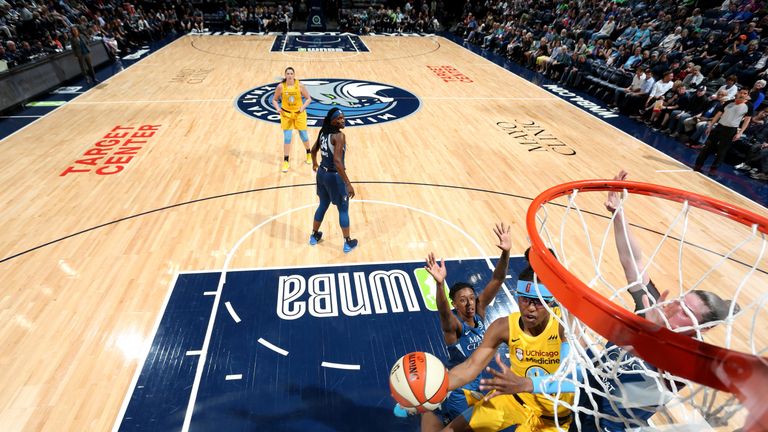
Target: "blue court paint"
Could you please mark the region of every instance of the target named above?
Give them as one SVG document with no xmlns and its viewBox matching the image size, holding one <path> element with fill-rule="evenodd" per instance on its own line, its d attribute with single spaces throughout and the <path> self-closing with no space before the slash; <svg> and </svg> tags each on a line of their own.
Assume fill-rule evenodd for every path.
<svg viewBox="0 0 768 432">
<path fill-rule="evenodd" d="M 211 338 L 210 347 L 191 422 L 191 430 L 269 431 L 418 431 L 418 418 L 398 419 L 391 414 L 394 402 L 389 393 L 388 376 L 390 368 L 399 357 L 411 351 L 429 351 L 443 360 L 447 358 L 437 313 L 428 309 L 415 272 L 423 267 L 423 261 L 402 263 L 383 263 L 343 266 L 232 271 L 227 273 Z M 150 351 L 119 427 L 119 431 L 178 430 L 183 422 L 199 356 L 186 356 L 186 351 L 199 349 L 202 345 L 214 297 L 203 293 L 216 289 L 220 273 L 179 274 Z M 493 273 L 484 259 L 447 260 L 448 282 L 469 281 L 480 291 Z M 488 319 L 507 315 L 513 308 L 503 290 L 488 311 Z M 513 257 L 510 261 L 510 274 L 515 275 L 526 265 L 523 257 Z M 241 321 L 236 323 L 225 308 L 226 301 L 236 309 Z M 289 353 L 282 355 L 260 343 L 261 338 Z M 349 365 L 349 369 L 325 367 L 322 362 Z M 513 286 L 517 276 L 511 276 L 506 285 Z M 242 373 L 242 379 L 226 379 Z"/>
<path fill-rule="evenodd" d="M 120 431 L 153 430 L 181 430 L 191 385 L 199 356 L 187 356 L 187 351 L 201 349 L 214 297 L 203 294 L 206 290 L 216 290 L 219 279 L 219 273 L 205 273 L 203 274 L 187 274 L 178 278 L 150 349 L 120 427 Z"/>
<path fill-rule="evenodd" d="M 311 34 L 291 35 L 286 35 L 282 34 L 277 36 L 271 48 L 271 52 L 368 52 L 369 50 L 359 36 L 350 34 L 323 34 L 315 35 Z"/>
</svg>

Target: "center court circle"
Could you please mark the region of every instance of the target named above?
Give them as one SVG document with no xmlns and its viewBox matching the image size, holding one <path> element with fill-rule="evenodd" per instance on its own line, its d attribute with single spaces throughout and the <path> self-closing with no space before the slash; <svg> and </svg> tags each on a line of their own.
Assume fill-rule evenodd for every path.
<svg viewBox="0 0 768 432">
<path fill-rule="evenodd" d="M 313 78 L 300 80 L 312 97 L 312 102 L 307 108 L 307 126 L 319 127 L 329 109 L 336 107 L 344 112 L 348 127 L 363 126 L 388 122 L 404 118 L 414 113 L 419 109 L 421 103 L 416 95 L 404 89 L 392 85 L 362 80 L 327 78 Z M 236 101 L 237 108 L 246 115 L 260 120 L 280 124 L 280 116 L 271 103 L 278 83 L 270 83 L 251 89 L 239 95 Z"/>
</svg>

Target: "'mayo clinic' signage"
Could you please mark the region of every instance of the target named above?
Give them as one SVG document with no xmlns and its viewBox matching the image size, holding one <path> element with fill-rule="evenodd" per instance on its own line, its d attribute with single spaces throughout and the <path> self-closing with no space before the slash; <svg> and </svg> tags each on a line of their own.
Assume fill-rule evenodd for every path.
<svg viewBox="0 0 768 432">
<path fill-rule="evenodd" d="M 322 78 L 311 78 L 313 79 L 300 80 L 312 97 L 312 102 L 307 108 L 308 126 L 321 126 L 324 117 L 330 108 L 339 107 L 344 113 L 348 126 L 360 126 L 383 123 L 403 118 L 416 112 L 420 106 L 420 101 L 413 93 L 395 86 L 370 81 L 346 79 Z M 271 83 L 254 88 L 240 95 L 236 103 L 239 110 L 250 117 L 274 123 L 280 123 L 280 115 L 275 110 L 272 102 L 278 83 Z"/>
</svg>

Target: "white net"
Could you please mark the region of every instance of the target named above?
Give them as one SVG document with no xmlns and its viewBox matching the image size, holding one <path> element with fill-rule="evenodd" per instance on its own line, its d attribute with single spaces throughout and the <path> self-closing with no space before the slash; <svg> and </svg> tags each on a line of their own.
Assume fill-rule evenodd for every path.
<svg viewBox="0 0 768 432">
<path fill-rule="evenodd" d="M 573 192 L 543 204 L 536 211 L 536 230 L 546 246 L 554 250 L 561 265 L 595 292 L 616 304 L 656 321 L 661 326 L 716 346 L 763 357 L 768 347 L 767 319 L 764 312 L 768 294 L 767 262 L 768 242 L 757 224 L 745 224 L 695 206 L 685 199 L 680 202 L 658 197 L 631 194 L 624 190 L 614 195 L 614 213 L 605 210 L 606 192 Z M 567 311 L 565 305 L 561 322 L 571 346 L 570 354 L 549 381 L 564 391 L 574 391 L 573 424 L 579 431 L 604 430 L 737 430 L 745 424 L 747 412 L 734 395 L 692 382 L 657 368 L 640 357 L 628 334 L 619 347 L 582 323 L 585 318 L 578 310 Z M 680 364 L 678 370 L 703 366 Z M 665 351 L 665 341 L 659 338 L 659 351 Z M 562 404 L 556 394 L 550 397 L 557 404 Z M 658 300 L 653 285 L 663 294 Z M 637 301 L 644 293 L 647 303 Z"/>
</svg>

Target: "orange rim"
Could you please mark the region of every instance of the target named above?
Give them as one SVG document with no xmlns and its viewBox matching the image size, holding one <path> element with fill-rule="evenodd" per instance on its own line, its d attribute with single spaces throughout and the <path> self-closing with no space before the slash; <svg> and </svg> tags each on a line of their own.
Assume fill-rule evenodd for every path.
<svg viewBox="0 0 768 432">
<path fill-rule="evenodd" d="M 626 189 L 630 193 L 662 198 L 676 202 L 688 201 L 691 206 L 706 210 L 749 226 L 757 223 L 760 232 L 768 235 L 768 218 L 715 199 L 683 190 L 640 182 L 597 180 L 585 180 L 566 183 L 548 189 L 535 198 L 527 211 L 526 224 L 531 243 L 530 261 L 538 276 L 554 294 L 559 302 L 581 321 L 602 336 L 620 346 L 632 346 L 637 355 L 660 369 L 701 384 L 736 395 L 751 412 L 747 427 L 768 425 L 768 408 L 762 402 L 768 382 L 768 358 L 734 351 L 696 340 L 652 323 L 605 298 L 568 271 L 551 253 L 538 233 L 536 215 L 539 209 L 546 203 L 577 190 L 581 192 L 619 191 Z"/>
</svg>

